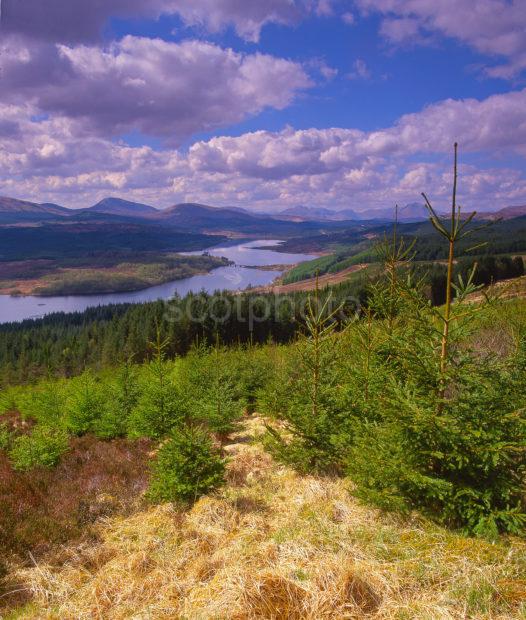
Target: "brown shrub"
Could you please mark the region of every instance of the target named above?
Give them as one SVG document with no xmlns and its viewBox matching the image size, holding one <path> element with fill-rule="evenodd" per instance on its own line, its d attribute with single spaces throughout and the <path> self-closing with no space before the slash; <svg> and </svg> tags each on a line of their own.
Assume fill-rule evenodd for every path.
<svg viewBox="0 0 526 620">
<path fill-rule="evenodd" d="M 133 442 L 126 440 L 102 441 L 92 436 L 71 439 L 70 450 L 55 469 L 38 468 L 28 472 L 15 472 L 4 452 L 0 454 L 0 546 L 9 551 L 22 554 L 27 558 L 28 549 L 38 555 L 50 549 L 53 545 L 81 537 L 88 533 L 87 526 L 101 517 L 127 510 L 146 488 L 148 479 L 147 454 L 152 445 L 147 441 Z"/>
</svg>

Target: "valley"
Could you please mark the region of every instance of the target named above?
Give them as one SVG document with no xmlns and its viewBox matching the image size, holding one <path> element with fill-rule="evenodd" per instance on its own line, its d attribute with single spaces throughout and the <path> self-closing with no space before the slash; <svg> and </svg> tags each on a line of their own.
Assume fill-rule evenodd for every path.
<svg viewBox="0 0 526 620">
<path fill-rule="evenodd" d="M 348 282 L 357 298 L 366 286 L 369 275 L 359 274 L 363 265 L 372 265 L 366 273 L 374 275 L 378 258 L 374 249 L 382 238 L 393 233 L 394 224 L 388 210 L 373 212 L 365 217 L 350 210 L 332 212 L 322 209 L 290 209 L 274 214 L 255 213 L 239 208 L 218 208 L 186 202 L 160 211 L 149 205 L 109 197 L 88 208 L 73 210 L 56 205 L 33 203 L 0 197 L 0 320 L 6 321 L 41 316 L 43 311 L 78 310 L 100 303 L 143 302 L 201 290 L 239 290 L 251 286 L 263 293 L 283 294 L 311 289 L 317 274 L 323 287 Z M 459 244 L 459 254 L 472 262 L 507 261 L 526 252 L 526 208 L 518 206 L 476 216 L 481 225 L 491 224 L 472 239 L 474 246 L 480 239 L 485 247 L 476 253 L 469 252 L 468 244 Z M 422 217 L 424 208 L 414 204 L 400 210 L 400 221 L 396 224 L 398 235 L 408 243 L 414 243 L 414 258 L 421 271 L 427 269 L 430 288 L 442 289 L 445 252 L 435 239 L 433 226 Z M 489 265 L 490 279 L 522 276 L 518 257 L 514 267 Z M 266 245 L 276 239 L 284 240 L 269 252 Z M 265 260 L 254 260 L 258 248 Z M 11 300 L 10 296 L 27 297 L 26 301 Z M 223 254 L 211 248 L 227 247 Z M 438 300 L 441 293 L 435 291 L 431 293 Z M 68 297 L 70 301 L 61 303 L 61 297 Z M 37 300 L 46 297 L 45 305 Z"/>
</svg>

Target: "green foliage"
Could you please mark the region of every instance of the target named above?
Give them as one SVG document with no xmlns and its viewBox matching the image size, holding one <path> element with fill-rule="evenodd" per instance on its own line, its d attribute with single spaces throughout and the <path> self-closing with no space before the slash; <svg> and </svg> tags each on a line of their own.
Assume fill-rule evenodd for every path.
<svg viewBox="0 0 526 620">
<path fill-rule="evenodd" d="M 33 390 L 21 390 L 16 397 L 16 407 L 25 418 L 29 418 L 46 425 L 51 426 L 61 426 L 66 418 L 68 409 L 67 400 L 67 391 L 63 382 L 49 379 L 40 383 Z"/>
<path fill-rule="evenodd" d="M 443 400 L 439 398 L 439 380 L 434 390 L 424 381 L 412 374 L 401 380 L 390 379 L 382 403 L 382 420 L 362 423 L 357 434 L 357 440 L 348 457 L 348 471 L 357 486 L 357 494 L 384 507 L 398 509 L 418 508 L 433 518 L 449 526 L 460 527 L 471 533 L 494 535 L 499 531 L 519 533 L 526 524 L 523 490 L 523 481 L 526 474 L 526 431 L 524 379 L 518 377 L 511 364 L 492 359 L 477 360 L 459 354 L 447 397 Z"/>
<path fill-rule="evenodd" d="M 336 328 L 335 318 L 337 311 L 331 311 L 329 306 L 330 298 L 320 305 L 317 290 L 315 297 L 309 300 L 307 311 L 307 335 L 291 348 L 289 356 L 272 386 L 275 392 L 261 398 L 278 410 L 281 418 L 285 421 L 285 434 L 269 426 L 266 441 L 267 447 L 281 460 L 303 471 L 325 471 L 338 467 L 341 445 L 352 438 L 352 413 L 346 410 L 344 393 L 339 386 L 341 365 L 341 342 L 335 332 Z"/>
<path fill-rule="evenodd" d="M 153 502 L 191 502 L 196 500 L 204 494 L 223 485 L 225 462 L 221 457 L 220 453 L 213 445 L 208 433 L 201 428 L 183 425 L 172 432 L 168 441 L 161 446 L 153 466 L 153 476 L 148 495 Z"/>
<path fill-rule="evenodd" d="M 49 428 L 49 427 L 37 425 L 30 435 L 22 435 L 13 440 L 12 445 L 9 451 L 9 456 L 15 469 L 21 471 L 26 471 L 36 467 L 43 467 L 50 468 L 55 466 L 59 461 L 61 457 L 68 449 L 68 438 L 66 433 L 62 430 Z"/>
<path fill-rule="evenodd" d="M 236 383 L 236 375 L 233 371 L 231 356 L 217 344 L 212 350 L 202 347 L 194 349 L 183 362 L 181 376 L 181 390 L 186 396 L 186 411 L 188 419 L 195 423 L 208 426 L 209 430 L 216 433 L 225 434 L 232 430 L 234 421 L 238 419 L 242 412 L 242 405 Z"/>
<path fill-rule="evenodd" d="M 158 439 L 167 435 L 171 430 L 182 422 L 186 415 L 185 400 L 181 391 L 175 382 L 173 364 L 165 360 L 165 352 L 168 345 L 168 340 L 161 340 L 160 332 L 157 331 L 157 342 L 153 345 L 155 350 L 153 359 L 147 365 L 141 380 L 141 392 L 130 418 L 129 427 L 131 436 L 145 436 Z"/>
<path fill-rule="evenodd" d="M 299 264 L 288 271 L 283 278 L 283 283 L 286 284 L 292 283 L 314 277 L 318 274 L 321 275 L 327 273 L 329 269 L 339 262 L 341 259 L 340 255 L 332 254 L 331 255 L 319 257 L 310 261 Z"/>
<path fill-rule="evenodd" d="M 373 303 L 395 308 L 394 316 L 385 315 L 386 339 L 373 350 L 375 358 L 383 362 L 384 387 L 375 400 L 379 415 L 362 419 L 357 426 L 355 441 L 348 454 L 347 471 L 355 483 L 357 495 L 386 508 L 401 510 L 417 508 L 440 522 L 476 534 L 494 536 L 500 531 L 518 533 L 524 530 L 526 522 L 523 482 L 526 471 L 525 375 L 521 368 L 522 344 L 515 359 L 505 360 L 471 351 L 464 345 L 476 319 L 485 307 L 466 304 L 466 300 L 475 289 L 473 271 L 466 281 L 460 276 L 454 285 L 457 301 L 447 309 L 434 308 L 425 298 L 421 286 L 412 279 L 391 281 L 383 288 L 377 287 L 372 295 Z"/>
<path fill-rule="evenodd" d="M 244 348 L 238 348 L 233 351 L 230 367 L 231 376 L 235 378 L 236 383 L 235 388 L 236 397 L 239 401 L 240 407 L 245 409 L 247 413 L 252 414 L 257 410 L 258 395 L 270 381 L 273 374 L 277 346 L 273 345 L 268 345 L 265 347 L 256 347 L 251 344 Z"/>
<path fill-rule="evenodd" d="M 98 377 L 88 370 L 79 377 L 71 381 L 71 392 L 68 404 L 68 410 L 67 425 L 69 430 L 76 435 L 81 435 L 86 433 L 95 431 L 99 420 L 104 416 L 105 409 L 108 405 L 107 395 L 105 393 L 104 386 Z"/>
<path fill-rule="evenodd" d="M 288 284 L 330 273 L 337 273 L 354 265 L 362 263 L 371 263 L 377 260 L 374 250 L 369 241 L 363 241 L 346 248 L 340 249 L 336 253 L 321 257 L 298 265 L 289 270 L 283 277 L 283 283 Z"/>
<path fill-rule="evenodd" d="M 107 439 L 126 436 L 128 432 L 130 420 L 139 398 L 140 392 L 138 381 L 137 370 L 128 359 L 117 371 L 115 379 L 109 386 L 108 393 L 108 401 L 101 414 L 94 425 L 94 429 L 97 436 Z"/>
</svg>

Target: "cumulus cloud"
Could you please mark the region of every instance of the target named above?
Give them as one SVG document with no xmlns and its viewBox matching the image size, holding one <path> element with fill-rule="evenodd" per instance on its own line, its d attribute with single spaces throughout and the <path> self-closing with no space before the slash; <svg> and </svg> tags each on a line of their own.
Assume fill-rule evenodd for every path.
<svg viewBox="0 0 526 620">
<path fill-rule="evenodd" d="M 220 137 L 194 144 L 189 151 L 189 162 L 194 169 L 208 171 L 214 169 L 224 172 L 238 172 L 258 178 L 286 178 L 296 174 L 322 174 L 354 166 L 360 166 L 374 158 L 423 154 L 448 153 L 454 141 L 459 140 L 464 152 L 495 151 L 515 152 L 526 157 L 526 89 L 501 95 L 494 95 L 482 101 L 472 99 L 443 101 L 428 107 L 417 113 L 402 116 L 394 126 L 378 131 L 366 132 L 354 129 L 313 129 L 298 131 L 287 129 L 281 132 L 260 131 L 237 137 Z"/>
<path fill-rule="evenodd" d="M 187 26 L 202 26 L 213 33 L 230 26 L 234 27 L 239 36 L 251 41 L 257 41 L 264 25 L 269 23 L 292 24 L 308 13 L 327 14 L 332 10 L 330 0 L 215 0 L 30 0 L 2 0 L 2 27 L 4 32 L 21 34 L 30 37 L 65 43 L 85 43 L 97 41 L 110 16 L 156 18 L 162 14 L 178 15 Z"/>
<path fill-rule="evenodd" d="M 17 46 L 5 48 L 3 58 L 3 86 L 0 101 L 30 101 L 42 111 L 85 121 L 86 126 L 102 135 L 120 135 L 133 130 L 159 137 L 173 143 L 180 142 L 195 133 L 239 122 L 268 108 L 281 109 L 289 105 L 300 91 L 312 85 L 301 64 L 259 53 L 244 55 L 212 44 L 194 40 L 176 43 L 155 39 L 127 36 L 105 49 L 93 46 Z"/>
<path fill-rule="evenodd" d="M 342 128 L 270 131 L 258 131 L 235 137 L 218 137 L 197 142 L 186 153 L 169 148 L 159 151 L 146 147 L 135 147 L 85 132 L 83 121 L 63 116 L 42 117 L 33 105 L 0 104 L 0 193 L 41 201 L 54 201 L 72 206 L 85 206 L 110 193 L 163 206 L 186 200 L 269 209 L 304 203 L 363 209 L 418 200 L 420 191 L 425 190 L 439 203 L 448 204 L 451 180 L 450 160 L 452 143 L 456 138 L 461 143 L 462 162 L 469 161 L 469 154 L 496 153 L 526 157 L 526 89 L 482 100 L 444 101 L 399 119 L 393 126 L 373 132 Z M 466 207 L 492 208 L 526 202 L 526 181 L 523 172 L 510 167 L 480 168 L 469 162 L 461 166 L 461 197 Z"/>
<path fill-rule="evenodd" d="M 487 72 L 494 77 L 510 78 L 526 69 L 526 12 L 523 0 L 433 0 L 357 0 L 358 5 L 364 13 L 377 12 L 385 16 L 380 32 L 395 44 L 423 42 L 430 33 L 436 33 L 457 39 L 484 54 L 507 58 L 507 63 L 487 68 Z"/>
</svg>

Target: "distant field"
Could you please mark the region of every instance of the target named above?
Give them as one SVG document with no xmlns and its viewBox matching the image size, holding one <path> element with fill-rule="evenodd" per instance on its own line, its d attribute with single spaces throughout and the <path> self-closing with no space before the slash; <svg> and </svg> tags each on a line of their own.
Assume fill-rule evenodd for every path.
<svg viewBox="0 0 526 620">
<path fill-rule="evenodd" d="M 183 256 L 171 254 L 145 254 L 122 257 L 102 256 L 72 260 L 49 260 L 8 262 L 0 263 L 0 294 L 50 296 L 54 295 L 93 294 L 134 291 L 199 274 L 206 273 L 215 268 L 228 264 L 226 259 L 209 256 Z"/>
</svg>

